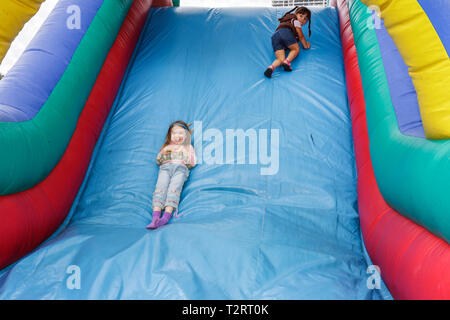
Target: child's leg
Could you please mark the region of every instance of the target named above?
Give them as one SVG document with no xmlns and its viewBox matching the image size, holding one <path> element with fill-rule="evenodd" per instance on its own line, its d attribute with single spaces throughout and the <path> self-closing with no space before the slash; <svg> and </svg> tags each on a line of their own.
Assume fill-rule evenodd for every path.
<svg viewBox="0 0 450 320">
<path fill-rule="evenodd" d="M 160 168 L 156 185 L 155 190 L 153 194 L 153 207 L 152 222 L 146 227 L 152 229 L 158 228 L 156 227 L 160 219 L 161 213 L 161 208 L 163 208 L 166 199 L 167 191 L 169 185 L 170 179 L 170 171 L 168 167 L 163 164 Z"/>
<path fill-rule="evenodd" d="M 162 165 L 159 170 L 158 177 L 154 193 L 153 194 L 153 208 L 157 210 L 157 209 L 162 210 L 160 209 L 165 207 L 164 206 L 166 200 L 167 192 L 170 181 L 170 169 L 167 165 Z"/>
<path fill-rule="evenodd" d="M 174 209 L 174 207 L 170 206 L 166 206 L 164 211 L 167 212 L 172 213 Z"/>
<path fill-rule="evenodd" d="M 290 50 L 290 51 L 287 58 L 288 61 L 291 62 L 296 58 L 299 53 L 300 49 L 299 45 L 300 44 L 296 43 L 294 44 L 293 44 L 288 47 Z"/>
<path fill-rule="evenodd" d="M 277 59 L 272 64 L 269 68 L 272 67 L 272 70 L 281 65 L 282 61 L 284 60 L 285 54 L 285 50 L 286 46 L 284 44 L 282 34 L 285 31 L 280 29 L 273 34 L 271 39 L 272 41 L 272 47 L 274 52 Z"/>
<path fill-rule="evenodd" d="M 277 50 L 275 51 L 275 55 L 277 58 L 272 64 L 272 65 L 268 67 L 264 73 L 266 77 L 271 78 L 271 76 L 274 70 L 281 65 L 285 58 L 285 50 L 283 49 L 281 50 Z"/>
<path fill-rule="evenodd" d="M 291 62 L 298 54 L 300 49 L 298 43 L 296 43 L 289 46 L 290 51 L 287 58 L 283 61 L 282 65 L 285 71 L 292 71 Z"/>
<path fill-rule="evenodd" d="M 275 51 L 275 55 L 277 59 L 273 61 L 272 65 L 274 69 L 280 66 L 282 66 L 281 65 L 285 59 L 285 50 L 283 49 L 281 50 L 279 50 Z"/>
<path fill-rule="evenodd" d="M 183 165 L 180 165 L 176 170 L 170 181 L 168 188 L 166 201 L 165 206 L 165 211 L 163 215 L 158 224 L 158 227 L 163 225 L 167 223 L 170 219 L 174 210 L 177 209 L 183 186 L 189 175 L 189 169 Z"/>
</svg>

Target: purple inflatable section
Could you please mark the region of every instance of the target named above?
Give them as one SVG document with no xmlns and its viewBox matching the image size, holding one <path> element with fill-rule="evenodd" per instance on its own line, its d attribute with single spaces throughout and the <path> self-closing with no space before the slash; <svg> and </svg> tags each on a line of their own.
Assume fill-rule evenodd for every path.
<svg viewBox="0 0 450 320">
<path fill-rule="evenodd" d="M 400 54 L 395 44 L 385 28 L 382 21 L 380 28 L 375 28 L 388 83 L 392 102 L 395 110 L 398 125 L 401 132 L 406 135 L 425 138 L 416 91 L 411 78 L 408 72 L 408 68 Z"/>
<path fill-rule="evenodd" d="M 418 2 L 430 20 L 446 50 L 448 55 L 450 56 L 450 28 L 449 24 L 450 18 L 450 0 L 418 0 Z"/>
</svg>

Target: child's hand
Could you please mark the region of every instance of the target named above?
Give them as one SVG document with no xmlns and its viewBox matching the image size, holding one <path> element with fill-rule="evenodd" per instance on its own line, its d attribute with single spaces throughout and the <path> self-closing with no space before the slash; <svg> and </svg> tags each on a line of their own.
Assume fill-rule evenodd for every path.
<svg viewBox="0 0 450 320">
<path fill-rule="evenodd" d="M 170 153 L 173 151 L 173 147 L 169 145 L 167 146 L 163 149 L 163 154 Z"/>
<path fill-rule="evenodd" d="M 310 50 L 311 44 L 308 42 L 307 42 L 305 47 L 304 45 L 304 49 L 308 50 L 309 48 Z"/>
</svg>

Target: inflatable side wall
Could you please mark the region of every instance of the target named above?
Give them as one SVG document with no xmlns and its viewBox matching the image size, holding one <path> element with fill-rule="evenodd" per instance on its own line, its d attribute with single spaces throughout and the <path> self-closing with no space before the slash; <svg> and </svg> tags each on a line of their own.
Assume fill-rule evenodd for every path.
<svg viewBox="0 0 450 320">
<path fill-rule="evenodd" d="M 0 161 L 1 181 L 0 211 L 3 219 L 0 229 L 0 269 L 9 265 L 35 248 L 55 231 L 67 215 L 85 175 L 92 153 L 106 117 L 114 100 L 151 6 L 171 5 L 171 1 L 121 0 L 66 1 L 61 0 L 43 27 L 15 66 L 0 83 L 0 99 L 9 99 L 7 103 L 1 100 L 0 143 L 4 152 Z M 65 27 L 67 16 L 66 7 L 75 4 L 83 11 L 81 29 L 69 29 Z M 30 83 L 22 95 L 14 94 L 14 90 L 19 90 Z M 56 39 L 51 42 L 47 39 Z"/>
<path fill-rule="evenodd" d="M 403 135 L 399 130 L 390 97 L 386 76 L 375 31 L 367 22 L 371 20 L 371 11 L 359 1 L 345 1 L 338 1 L 349 101 L 351 111 L 355 151 L 358 173 L 358 195 L 361 226 L 366 247 L 373 262 L 380 267 L 381 274 L 391 293 L 396 299 L 450 299 L 450 275 L 447 270 L 450 265 L 450 248 L 448 243 L 406 217 L 408 210 L 401 214 L 392 208 L 383 196 L 379 189 L 380 180 L 376 173 L 376 160 L 387 163 L 384 169 L 397 176 L 397 180 L 393 187 L 397 187 L 397 192 L 407 192 L 408 188 L 398 175 L 405 174 L 420 176 L 426 168 L 443 165 L 448 168 L 449 159 L 445 141 L 439 142 Z M 401 147 L 415 148 L 416 153 L 429 154 L 430 158 L 422 158 L 421 170 L 417 165 L 415 172 L 407 172 L 408 162 L 415 162 L 413 153 L 408 157 L 400 157 L 403 161 L 394 161 Z M 440 190 L 441 197 L 437 204 L 419 208 L 424 210 L 438 207 L 442 210 L 449 200 L 442 196 L 446 190 Z M 444 219 L 448 211 L 435 211 Z M 416 198 L 410 194 L 409 202 L 413 202 Z M 420 224 L 427 225 L 428 220 L 424 219 Z M 446 227 L 442 224 L 437 224 L 437 228 Z M 440 172 L 445 176 L 450 170 Z M 381 121 L 379 125 L 374 125 L 374 121 Z M 416 187 L 424 188 L 416 181 Z M 381 135 L 376 141 L 375 133 Z M 381 175 L 387 172 L 379 170 Z M 395 147 L 387 150 L 388 146 Z M 391 123 L 386 123 L 389 118 Z"/>
</svg>

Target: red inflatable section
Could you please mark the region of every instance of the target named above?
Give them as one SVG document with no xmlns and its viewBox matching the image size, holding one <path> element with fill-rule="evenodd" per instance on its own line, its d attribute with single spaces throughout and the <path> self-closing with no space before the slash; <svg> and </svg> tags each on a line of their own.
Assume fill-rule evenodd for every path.
<svg viewBox="0 0 450 320">
<path fill-rule="evenodd" d="M 20 193 L 0 197 L 0 213 L 2 213 L 2 222 L 0 226 L 0 270 L 19 259 L 34 249 L 56 231 L 67 215 L 82 183 L 91 159 L 92 153 L 120 86 L 123 77 L 146 20 L 150 6 L 172 6 L 172 1 L 135 0 L 104 63 L 95 85 L 81 114 L 74 134 L 61 160 L 47 178 L 35 187 Z"/>
<path fill-rule="evenodd" d="M 450 299 L 450 247 L 446 242 L 430 233 L 425 229 L 399 214 L 387 205 L 378 189 L 373 170 L 369 150 L 369 142 L 365 109 L 365 102 L 356 49 L 350 22 L 347 0 L 338 0 L 338 6 L 348 94 L 351 114 L 355 153 L 358 176 L 358 201 L 361 227 L 365 244 L 373 263 L 380 267 L 382 277 L 394 298 L 399 299 Z"/>
</svg>

